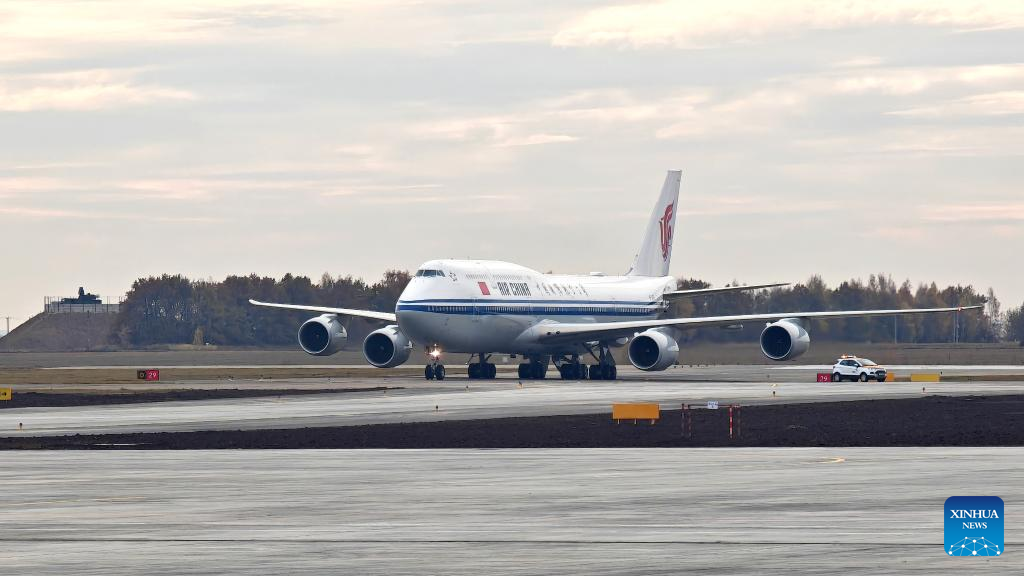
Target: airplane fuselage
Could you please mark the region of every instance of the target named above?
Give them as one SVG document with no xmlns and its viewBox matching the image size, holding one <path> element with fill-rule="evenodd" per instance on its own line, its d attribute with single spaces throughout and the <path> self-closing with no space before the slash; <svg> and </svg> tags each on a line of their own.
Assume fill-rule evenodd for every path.
<svg viewBox="0 0 1024 576">
<path fill-rule="evenodd" d="M 396 313 L 401 330 L 419 347 L 437 347 L 447 352 L 479 353 L 484 352 L 535 354 L 568 353 L 578 350 L 575 346 L 553 348 L 541 344 L 531 337 L 532 328 L 555 322 L 588 323 L 653 319 L 666 309 L 662 295 L 676 289 L 677 283 L 672 276 L 654 277 L 544 274 L 526 267 L 507 262 L 475 260 L 435 260 L 424 263 L 402 294 L 396 306 Z"/>
</svg>

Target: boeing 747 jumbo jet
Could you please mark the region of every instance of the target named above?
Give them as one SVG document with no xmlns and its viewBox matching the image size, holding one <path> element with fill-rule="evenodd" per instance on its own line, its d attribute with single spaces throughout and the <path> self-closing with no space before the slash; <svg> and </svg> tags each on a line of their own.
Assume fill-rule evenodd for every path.
<svg viewBox="0 0 1024 576">
<path fill-rule="evenodd" d="M 391 368 L 406 363 L 416 346 L 424 350 L 429 359 L 424 371 L 426 379 L 445 378 L 442 352 L 470 353 L 469 378 L 495 379 L 497 367 L 488 361 L 493 353 L 519 355 L 525 361 L 518 366 L 520 379 L 543 379 L 550 364 L 556 365 L 563 379 L 617 379 L 617 368 L 610 348 L 626 346 L 628 359 L 636 368 L 646 371 L 663 371 L 677 362 L 681 331 L 704 327 L 729 327 L 751 322 L 767 322 L 760 336 L 761 351 L 770 360 L 781 361 L 797 358 L 809 349 L 808 320 L 814 318 L 860 317 L 949 312 L 981 307 L 780 313 L 690 318 L 663 318 L 671 300 L 733 291 L 769 288 L 783 284 L 772 284 L 678 291 L 676 279 L 669 275 L 681 171 L 669 171 L 632 266 L 623 276 L 545 274 L 517 264 L 484 260 L 434 260 L 424 263 L 401 294 L 394 313 L 375 311 L 250 301 L 253 305 L 320 313 L 300 326 L 297 341 L 307 354 L 324 356 L 333 354 L 343 348 L 348 336 L 340 317 L 358 317 L 388 323 L 367 336 L 362 345 L 366 361 L 379 368 Z"/>
</svg>

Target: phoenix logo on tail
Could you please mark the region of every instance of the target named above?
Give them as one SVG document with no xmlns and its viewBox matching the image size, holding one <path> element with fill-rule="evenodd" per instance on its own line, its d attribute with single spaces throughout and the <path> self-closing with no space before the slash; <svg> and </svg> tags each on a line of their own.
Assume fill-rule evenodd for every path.
<svg viewBox="0 0 1024 576">
<path fill-rule="evenodd" d="M 674 203 L 668 205 L 663 216 L 659 221 L 660 225 L 661 239 L 661 248 L 663 260 L 669 259 L 673 232 L 672 224 L 673 220 Z"/>
</svg>

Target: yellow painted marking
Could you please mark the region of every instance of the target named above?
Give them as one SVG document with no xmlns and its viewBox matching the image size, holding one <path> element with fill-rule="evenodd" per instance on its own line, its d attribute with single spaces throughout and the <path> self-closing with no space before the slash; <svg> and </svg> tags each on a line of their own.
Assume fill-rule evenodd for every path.
<svg viewBox="0 0 1024 576">
<path fill-rule="evenodd" d="M 0 401 L 8 401 L 12 400 L 13 391 L 12 388 L 0 388 Z"/>
<path fill-rule="evenodd" d="M 940 374 L 933 373 L 931 374 L 911 374 L 911 382 L 940 382 Z"/>
</svg>

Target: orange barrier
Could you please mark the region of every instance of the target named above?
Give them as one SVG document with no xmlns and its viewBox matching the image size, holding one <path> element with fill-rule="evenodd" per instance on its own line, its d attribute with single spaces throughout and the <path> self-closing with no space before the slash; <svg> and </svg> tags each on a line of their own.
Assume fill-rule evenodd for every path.
<svg viewBox="0 0 1024 576">
<path fill-rule="evenodd" d="M 649 404 L 634 403 L 632 404 L 623 403 L 621 404 L 613 404 L 612 409 L 612 418 L 617 422 L 621 420 L 650 420 L 652 424 L 656 421 L 660 419 L 660 405 L 655 403 Z"/>
</svg>

